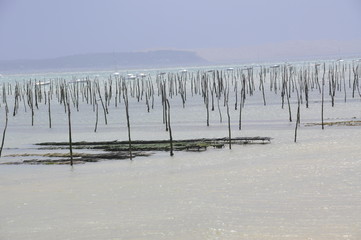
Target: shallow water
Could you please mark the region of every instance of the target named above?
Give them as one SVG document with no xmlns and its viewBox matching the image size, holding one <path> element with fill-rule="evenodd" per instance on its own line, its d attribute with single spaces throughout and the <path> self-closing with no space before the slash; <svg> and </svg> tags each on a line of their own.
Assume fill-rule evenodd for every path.
<svg viewBox="0 0 361 240">
<path fill-rule="evenodd" d="M 164 152 L 148 158 L 138 158 L 132 161 L 112 161 L 77 165 L 72 168 L 68 166 L 1 166 L 0 188 L 1 192 L 1 202 L 0 239 L 7 239 L 267 239 L 359 239 L 361 235 L 360 202 L 361 192 L 360 181 L 361 162 L 359 156 L 359 149 L 360 136 L 352 129 L 328 129 L 324 131 L 312 129 L 303 131 L 300 143 L 292 144 L 278 138 L 266 145 L 233 146 L 233 149 L 210 150 L 202 153 L 176 153 L 175 157 L 170 157 Z"/>
<path fill-rule="evenodd" d="M 176 152 L 174 158 L 165 153 L 156 153 L 150 157 L 137 158 L 132 161 L 107 161 L 71 166 L 0 165 L 0 239 L 8 240 L 27 239 L 195 239 L 290 239 L 294 240 L 315 239 L 320 240 L 361 239 L 361 188 L 360 127 L 331 126 L 322 131 L 320 126 L 305 127 L 303 123 L 320 121 L 320 105 L 313 102 L 308 109 L 301 107 L 301 126 L 298 132 L 298 142 L 294 143 L 294 122 L 288 122 L 288 111 L 280 108 L 280 100 L 269 93 L 267 97 L 272 100 L 266 106 L 262 106 L 260 94 L 246 100 L 242 131 L 238 131 L 238 111 L 232 111 L 232 136 L 267 136 L 273 138 L 271 144 L 259 145 L 233 145 L 231 149 L 210 149 L 205 152 Z M 35 152 L 33 143 L 45 141 L 67 141 L 66 117 L 63 112 L 54 110 L 54 125 L 52 129 L 47 128 L 46 114 L 37 114 L 36 124 L 31 128 L 29 113 L 20 114 L 10 122 L 4 155 L 22 152 Z M 211 127 L 205 127 L 205 108 L 196 104 L 198 100 L 190 101 L 185 109 L 180 108 L 180 98 L 171 101 L 173 138 L 178 139 L 201 137 L 223 137 L 227 135 L 226 115 L 222 107 L 224 122 L 220 124 L 217 111 L 211 113 Z M 85 107 L 73 115 L 74 140 L 126 140 L 127 136 L 124 111 L 111 109 L 107 126 L 101 123 L 101 114 L 98 133 L 93 133 L 94 116 L 84 117 Z M 169 136 L 161 122 L 161 110 L 158 105 L 151 113 L 146 113 L 144 104 L 133 104 L 132 113 L 132 139 L 165 139 Z M 325 119 L 337 120 L 360 119 L 361 101 L 350 99 L 346 104 L 340 98 L 333 109 L 328 101 L 325 111 Z M 12 161 L 15 159 L 3 156 L 0 161 Z M 292 108 L 293 114 L 296 109 L 294 102 Z"/>
</svg>

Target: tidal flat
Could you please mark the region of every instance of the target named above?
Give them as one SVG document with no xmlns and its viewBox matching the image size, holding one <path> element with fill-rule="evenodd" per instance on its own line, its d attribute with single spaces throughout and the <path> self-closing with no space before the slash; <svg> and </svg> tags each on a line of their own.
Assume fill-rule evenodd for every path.
<svg viewBox="0 0 361 240">
<path fill-rule="evenodd" d="M 164 105 L 161 100 L 161 81 L 157 81 L 160 90 L 159 95 L 155 94 L 154 108 L 151 107 L 152 98 L 139 95 L 139 103 L 136 89 L 133 97 L 129 98 L 129 112 L 132 140 L 169 140 L 168 126 L 171 126 L 173 140 L 205 138 L 228 138 L 230 131 L 232 138 L 264 136 L 272 138 L 271 144 L 234 144 L 230 150 L 226 145 L 222 148 L 209 148 L 205 151 L 176 151 L 172 157 L 168 151 L 158 151 L 148 156 L 139 156 L 133 159 L 99 161 L 71 165 L 34 165 L 28 164 L 12 165 L 0 164 L 0 239 L 191 239 L 290 239 L 294 240 L 315 239 L 320 240 L 361 239 L 361 227 L 361 193 L 360 126 L 356 124 L 324 124 L 324 128 L 318 123 L 360 121 L 361 101 L 354 80 L 352 61 L 327 63 L 324 96 L 324 102 L 316 77 L 322 82 L 323 69 L 314 63 L 289 66 L 282 68 L 272 65 L 253 72 L 248 66 L 238 73 L 224 70 L 219 76 L 229 77 L 228 109 L 223 97 L 218 101 L 214 92 L 214 111 L 209 87 L 208 104 L 202 93 L 201 78 L 196 92 L 190 90 L 192 80 L 187 81 L 187 95 L 167 95 L 170 105 L 171 124 L 165 125 Z M 50 142 L 67 143 L 69 138 L 67 113 L 64 104 L 58 104 L 54 90 L 51 108 L 52 125 L 49 129 L 48 107 L 43 100 L 38 103 L 39 109 L 34 106 L 34 118 L 27 102 L 20 101 L 18 112 L 15 116 L 10 117 L 1 162 L 26 161 L 33 158 L 34 154 L 48 154 L 50 149 L 40 149 L 35 143 Z M 71 104 L 72 142 L 127 141 L 129 136 L 123 98 L 115 107 L 114 94 L 108 106 L 107 125 L 101 111 L 96 115 L 96 106 L 82 101 L 80 93 L 79 106 Z M 73 154 L 97 154 L 100 149 L 77 149 L 74 143 Z M 109 73 L 86 73 L 91 79 L 98 74 L 98 79 L 106 81 L 109 90 Z M 211 79 L 218 76 L 213 69 L 196 69 L 193 77 L 201 70 Z M 300 76 L 310 76 L 307 95 L 307 107 L 304 82 L 299 82 Z M 61 77 L 68 80 L 79 76 L 83 73 L 65 73 Z M 58 153 L 68 157 L 69 149 L 65 145 L 63 149 L 53 149 Z M 166 79 L 168 88 L 173 75 L 153 74 Z M 291 79 L 287 85 L 289 104 L 286 95 L 281 96 L 286 90 L 283 79 Z M 283 78 L 281 69 L 293 72 L 291 77 Z M 54 74 L 34 77 L 42 79 L 55 79 Z M 15 98 L 7 97 L 8 105 L 14 107 Z M 239 105 L 243 93 L 247 97 L 243 105 Z M 259 76 L 264 77 L 264 96 Z M 15 82 L 20 76 L 12 76 L 7 80 Z M 334 96 L 332 89 L 332 76 L 334 76 L 335 90 Z M 348 68 L 343 77 L 341 64 Z M 98 110 L 103 108 L 97 94 Z M 252 75 L 255 85 L 249 84 Z M 241 87 L 244 78 L 247 88 Z M 233 94 L 237 80 L 238 90 Z M 41 89 L 51 90 L 45 84 Z M 93 130 L 98 119 L 97 132 Z M 300 123 L 296 121 L 300 111 Z M 3 117 L 0 126 L 5 126 Z M 149 111 L 145 99 L 149 100 Z M 240 109 L 242 118 L 240 131 Z M 37 161 L 45 156 L 37 156 Z"/>
</svg>

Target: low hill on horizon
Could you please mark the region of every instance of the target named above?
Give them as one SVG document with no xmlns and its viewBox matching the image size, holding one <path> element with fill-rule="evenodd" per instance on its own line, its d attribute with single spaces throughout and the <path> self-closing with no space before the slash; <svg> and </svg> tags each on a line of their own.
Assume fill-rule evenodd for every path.
<svg viewBox="0 0 361 240">
<path fill-rule="evenodd" d="M 142 67 L 164 67 L 186 65 L 197 65 L 206 64 L 208 61 L 200 57 L 194 52 L 190 51 L 166 50 L 156 50 L 158 51 L 136 52 L 101 53 L 87 54 L 83 54 L 47 59 L 2 60 L 0 60 L 0 72 L 25 72 L 48 71 L 77 70 L 97 70 L 118 69 Z"/>
</svg>

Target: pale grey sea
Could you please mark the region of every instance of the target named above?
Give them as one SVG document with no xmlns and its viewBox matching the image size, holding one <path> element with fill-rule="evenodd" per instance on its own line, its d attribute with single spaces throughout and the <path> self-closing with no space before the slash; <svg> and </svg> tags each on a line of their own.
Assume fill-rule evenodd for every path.
<svg viewBox="0 0 361 240">
<path fill-rule="evenodd" d="M 148 113 L 144 97 L 138 102 L 136 98 L 130 98 L 130 118 L 132 140 L 168 139 L 162 116 L 162 105 L 158 92 L 156 78 L 160 73 L 165 72 L 164 79 L 170 73 L 187 76 L 187 100 L 183 109 L 180 93 L 170 98 L 173 139 L 228 137 L 226 106 L 220 101 L 221 123 L 216 101 L 214 111 L 210 111 L 210 126 L 206 126 L 206 108 L 202 97 L 196 94 L 192 95 L 190 78 L 200 72 L 211 75 L 215 69 L 226 75 L 230 85 L 229 101 L 232 137 L 243 137 L 263 136 L 272 138 L 271 144 L 233 145 L 231 149 L 209 149 L 204 152 L 176 152 L 172 158 L 167 152 L 155 153 L 151 156 L 119 161 L 103 161 L 72 166 L 64 165 L 0 165 L 0 240 L 96 239 L 228 239 L 261 240 L 265 239 L 318 240 L 361 239 L 361 126 L 326 126 L 323 131 L 319 125 L 307 127 L 307 123 L 319 123 L 321 119 L 321 95 L 318 88 L 309 89 L 309 107 L 305 107 L 305 95 L 300 108 L 300 122 L 296 144 L 294 140 L 297 106 L 297 92 L 291 92 L 290 104 L 293 121 L 289 121 L 287 101 L 283 109 L 280 89 L 276 92 L 270 89 L 271 75 L 274 64 L 266 64 L 265 95 L 266 105 L 264 105 L 260 86 L 258 65 L 245 65 L 194 67 L 182 72 L 183 67 L 168 69 L 139 69 L 135 70 L 4 75 L 0 77 L 1 96 L 0 137 L 3 131 L 5 120 L 5 109 L 3 101 L 3 86 L 11 84 L 12 92 L 6 94 L 10 112 L 1 163 L 41 158 L 33 155 L 40 152 L 34 144 L 47 141 L 68 141 L 67 116 L 62 105 L 54 98 L 51 103 L 52 109 L 52 129 L 48 125 L 48 107 L 43 100 L 34 114 L 34 126 L 31 126 L 31 110 L 22 100 L 17 114 L 13 116 L 15 82 L 23 85 L 29 80 L 45 82 L 61 78 L 68 82 L 87 78 L 91 81 L 96 78 L 102 83 L 120 76 L 126 77 L 143 73 L 155 86 L 154 107 Z M 114 95 L 109 105 L 108 124 L 105 125 L 103 112 L 99 112 L 98 131 L 94 133 L 95 113 L 91 105 L 81 102 L 78 110 L 72 108 L 72 119 L 73 141 L 127 140 L 127 127 L 123 100 L 115 107 Z M 324 115 L 325 122 L 361 121 L 361 98 L 358 91 L 352 97 L 354 74 L 351 66 L 360 66 L 360 62 L 350 59 L 342 62 L 328 61 L 326 66 L 339 66 L 336 73 L 340 83 L 335 93 L 335 103 L 332 108 L 328 82 L 330 78 L 326 72 Z M 247 75 L 245 68 L 251 66 L 254 70 L 255 90 L 253 94 L 247 93 L 242 115 L 242 130 L 238 130 L 239 108 L 235 110 L 234 81 L 241 82 L 236 73 L 240 71 Z M 316 62 L 293 63 L 297 80 L 300 73 L 308 69 L 312 75 Z M 11 157 L 12 154 L 30 153 L 28 157 Z M 323 70 L 321 62 L 318 75 L 321 82 Z M 238 84 L 237 100 L 239 105 L 240 93 Z M 41 89 L 48 90 L 49 85 L 43 85 Z"/>
</svg>

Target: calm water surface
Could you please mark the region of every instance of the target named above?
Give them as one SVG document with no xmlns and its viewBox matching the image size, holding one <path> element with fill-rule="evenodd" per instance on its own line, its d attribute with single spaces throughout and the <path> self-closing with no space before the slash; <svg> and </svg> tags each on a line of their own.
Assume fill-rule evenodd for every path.
<svg viewBox="0 0 361 240">
<path fill-rule="evenodd" d="M 174 158 L 165 153 L 156 153 L 149 157 L 118 161 L 107 161 L 71 166 L 0 165 L 0 240 L 37 239 L 217 239 L 290 239 L 294 240 L 315 239 L 320 240 L 361 239 L 361 188 L 360 127 L 333 126 L 321 131 L 321 127 L 306 127 L 303 123 L 320 121 L 319 96 L 314 98 L 308 109 L 301 105 L 301 126 L 299 130 L 297 143 L 293 142 L 295 122 L 288 122 L 288 111 L 281 108 L 280 97 L 267 93 L 268 105 L 263 107 L 262 96 L 258 93 L 246 100 L 242 131 L 238 131 L 238 111 L 231 111 L 232 136 L 266 136 L 274 138 L 269 145 L 233 145 L 231 149 L 211 149 L 205 152 L 176 152 Z M 51 130 L 47 126 L 46 106 L 36 113 L 35 126 L 30 126 L 31 116 L 29 112 L 23 112 L 10 120 L 5 147 L 1 161 L 14 161 L 10 154 L 36 151 L 33 143 L 45 141 L 67 141 L 66 115 L 54 105 L 54 126 Z M 200 98 L 188 101 L 184 110 L 181 106 L 181 101 L 179 97 L 171 100 L 172 111 L 173 137 L 177 139 L 200 137 L 227 137 L 225 109 L 222 105 L 224 122 L 220 124 L 217 110 L 211 113 L 211 126 L 206 128 L 205 109 Z M 95 117 L 89 106 L 82 106 L 79 112 L 73 114 L 74 140 L 127 140 L 127 135 L 124 111 L 120 108 L 110 109 L 109 124 L 105 126 L 100 114 L 98 132 L 93 132 Z M 131 114 L 133 139 L 166 139 L 168 135 L 162 123 L 160 102 L 151 113 L 146 113 L 145 103 L 132 103 Z M 341 120 L 360 119 L 361 102 L 357 98 L 346 103 L 340 98 L 333 109 L 328 100 L 324 116 L 330 120 Z M 292 112 L 296 112 L 296 103 L 292 100 Z"/>
</svg>

